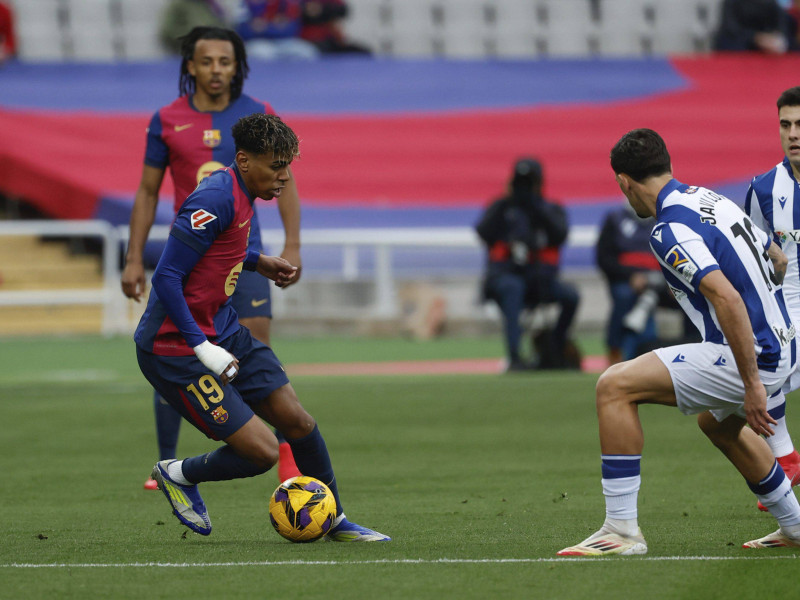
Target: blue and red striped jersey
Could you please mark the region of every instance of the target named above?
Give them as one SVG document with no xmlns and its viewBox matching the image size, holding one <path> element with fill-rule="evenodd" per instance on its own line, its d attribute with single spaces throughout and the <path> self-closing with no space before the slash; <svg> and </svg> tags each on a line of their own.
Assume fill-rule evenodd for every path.
<svg viewBox="0 0 800 600">
<path fill-rule="evenodd" d="M 248 252 L 248 238 L 254 215 L 253 202 L 244 185 L 236 167 L 232 165 L 205 178 L 183 203 L 177 215 L 164 251 L 153 275 L 151 292 L 146 309 L 133 337 L 140 348 L 158 355 L 181 356 L 194 354 L 192 348 L 206 340 L 218 342 L 238 331 L 238 318 L 229 301 L 246 261 L 253 268 L 254 251 Z"/>
</svg>

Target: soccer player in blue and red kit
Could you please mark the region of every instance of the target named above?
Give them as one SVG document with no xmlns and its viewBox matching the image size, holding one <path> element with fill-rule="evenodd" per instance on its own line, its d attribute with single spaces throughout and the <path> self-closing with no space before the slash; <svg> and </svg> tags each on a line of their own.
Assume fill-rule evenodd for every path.
<svg viewBox="0 0 800 600">
<path fill-rule="evenodd" d="M 247 242 L 254 219 L 253 203 L 256 198 L 279 198 L 291 178 L 289 165 L 298 152 L 298 141 L 293 131 L 276 116 L 257 113 L 239 120 L 232 130 L 236 151 L 234 164 L 205 178 L 181 206 L 152 279 L 152 291 L 135 335 L 139 365 L 147 380 L 169 404 L 206 436 L 226 443 L 213 452 L 181 460 L 161 460 L 155 465 L 152 476 L 169 501 L 177 518 L 187 527 L 206 536 L 212 531 L 207 510 L 197 488 L 198 483 L 256 476 L 269 470 L 278 460 L 278 441 L 264 419 L 277 428 L 287 438 L 301 472 L 326 482 L 337 500 L 337 517 L 327 535 L 334 541 L 389 541 L 389 537 L 346 520 L 326 445 L 312 416 L 304 410 L 272 349 L 255 339 L 247 328 L 240 325 L 230 299 L 244 270 L 273 279 L 278 287 L 286 287 L 296 275 L 296 268 L 283 258 L 266 256 Z"/>
<path fill-rule="evenodd" d="M 146 153 L 140 185 L 136 195 L 130 221 L 130 240 L 121 282 L 124 295 L 139 301 L 145 289 L 143 252 L 155 215 L 159 192 L 167 166 L 171 173 L 175 190 L 174 209 L 175 213 L 203 178 L 232 162 L 235 152 L 230 130 L 239 118 L 257 112 L 275 114 L 270 105 L 242 94 L 243 82 L 249 72 L 244 44 L 235 31 L 213 27 L 195 27 L 181 41 L 180 97 L 154 114 L 148 128 Z M 247 271 L 241 277 L 232 300 L 240 320 L 263 344 L 270 345 L 271 300 L 268 280 Z M 285 231 L 285 245 L 281 255 L 298 268 L 293 283 L 300 276 L 300 206 L 296 187 L 292 178 L 277 203 Z M 181 417 L 156 394 L 154 404 L 160 459 L 175 458 Z M 299 474 L 287 443 L 281 440 L 278 474 L 282 480 Z M 250 231 L 250 242 L 253 248 L 261 250 L 261 235 L 258 221 L 254 218 Z M 156 489 L 154 480 L 148 479 L 144 488 Z"/>
</svg>

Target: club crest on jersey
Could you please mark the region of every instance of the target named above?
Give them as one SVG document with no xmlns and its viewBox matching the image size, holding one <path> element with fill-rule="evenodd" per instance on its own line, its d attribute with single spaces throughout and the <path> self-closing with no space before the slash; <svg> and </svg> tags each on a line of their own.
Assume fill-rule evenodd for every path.
<svg viewBox="0 0 800 600">
<path fill-rule="evenodd" d="M 691 282 L 693 276 L 698 270 L 697 266 L 679 245 L 674 245 L 668 252 L 665 258 L 665 262 L 670 266 L 687 281 Z"/>
<path fill-rule="evenodd" d="M 203 130 L 203 142 L 207 147 L 214 148 L 220 145 L 222 139 L 221 136 L 221 131 L 217 129 L 213 129 L 209 130 Z"/>
<path fill-rule="evenodd" d="M 191 215 L 191 225 L 193 230 L 205 230 L 205 225 L 218 218 L 216 216 L 203 209 L 195 210 Z"/>
<path fill-rule="evenodd" d="M 220 424 L 224 424 L 228 419 L 229 415 L 227 411 L 221 406 L 219 406 L 212 411 L 211 415 L 216 423 Z"/>
</svg>

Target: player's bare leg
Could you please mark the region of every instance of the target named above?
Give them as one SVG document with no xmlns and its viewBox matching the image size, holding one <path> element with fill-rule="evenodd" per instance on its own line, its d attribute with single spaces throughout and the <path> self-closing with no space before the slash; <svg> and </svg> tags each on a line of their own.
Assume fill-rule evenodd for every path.
<svg viewBox="0 0 800 600">
<path fill-rule="evenodd" d="M 617 554 L 628 555 L 647 553 L 647 544 L 639 528 L 637 503 L 640 484 L 640 461 L 644 440 L 638 413 L 638 404 L 649 403 L 677 406 L 671 378 L 665 366 L 653 352 L 635 359 L 614 365 L 605 371 L 598 381 L 596 388 L 596 401 L 599 424 L 603 472 L 602 484 L 606 503 L 606 517 L 602 528 L 578 544 L 561 550 L 558 554 L 562 556 L 593 556 Z"/>
<path fill-rule="evenodd" d="M 740 472 L 760 502 L 778 521 L 780 529 L 762 538 L 746 542 L 743 547 L 752 548 L 800 547 L 800 505 L 791 490 L 792 484 L 775 458 L 767 442 L 748 427 L 745 420 L 736 416 L 730 416 L 719 423 L 710 412 L 698 414 L 698 423 L 701 429 Z"/>
</svg>

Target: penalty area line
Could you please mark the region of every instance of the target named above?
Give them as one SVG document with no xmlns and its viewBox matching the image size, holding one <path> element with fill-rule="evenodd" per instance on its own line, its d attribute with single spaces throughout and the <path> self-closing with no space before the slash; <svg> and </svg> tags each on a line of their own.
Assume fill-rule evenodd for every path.
<svg viewBox="0 0 800 600">
<path fill-rule="evenodd" d="M 351 565 L 444 564 L 500 564 L 575 563 L 614 564 L 616 560 L 601 560 L 608 557 L 565 557 L 559 558 L 459 559 L 442 558 L 438 559 L 387 559 L 346 561 L 328 560 L 245 561 L 241 562 L 206 562 L 184 563 L 148 562 L 118 563 L 10 563 L 0 564 L 1 569 L 20 569 L 121 568 L 197 568 L 220 567 L 258 567 L 281 566 L 347 566 Z M 658 562 L 669 561 L 731 561 L 776 560 L 798 560 L 800 556 L 793 554 L 776 556 L 681 556 L 645 557 L 626 557 L 627 560 Z"/>
</svg>

